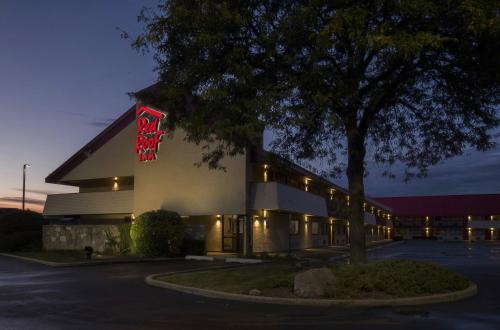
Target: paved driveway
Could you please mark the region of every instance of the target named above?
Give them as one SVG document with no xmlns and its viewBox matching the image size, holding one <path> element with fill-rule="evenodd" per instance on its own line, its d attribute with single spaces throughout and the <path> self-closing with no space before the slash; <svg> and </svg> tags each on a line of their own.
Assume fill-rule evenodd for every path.
<svg viewBox="0 0 500 330">
<path fill-rule="evenodd" d="M 341 309 L 264 305 L 203 298 L 169 291 L 145 285 L 143 279 L 147 274 L 194 268 L 207 265 L 201 262 L 188 262 L 184 261 L 155 264 L 137 264 L 71 268 L 52 268 L 0 256 L 0 329 L 231 329 L 257 328 L 264 329 L 358 329 L 362 328 L 379 329 L 475 329 L 500 329 L 500 286 L 498 280 L 500 272 L 500 245 L 432 242 L 406 242 L 370 252 L 371 259 L 397 258 L 410 258 L 425 259 L 450 267 L 474 280 L 480 286 L 479 295 L 469 300 L 450 304 L 411 308 Z"/>
</svg>

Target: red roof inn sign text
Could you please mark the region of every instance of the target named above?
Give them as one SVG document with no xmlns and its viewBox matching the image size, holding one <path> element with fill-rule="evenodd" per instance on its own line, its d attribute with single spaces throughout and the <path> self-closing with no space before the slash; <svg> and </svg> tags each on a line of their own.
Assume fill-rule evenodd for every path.
<svg viewBox="0 0 500 330">
<path fill-rule="evenodd" d="M 137 131 L 135 143 L 135 151 L 138 157 L 138 160 L 142 162 L 147 161 L 155 160 L 162 138 L 165 133 L 165 131 L 161 129 L 161 123 L 166 116 L 164 113 L 158 111 L 145 106 L 141 106 L 136 109 L 136 115 Z"/>
</svg>

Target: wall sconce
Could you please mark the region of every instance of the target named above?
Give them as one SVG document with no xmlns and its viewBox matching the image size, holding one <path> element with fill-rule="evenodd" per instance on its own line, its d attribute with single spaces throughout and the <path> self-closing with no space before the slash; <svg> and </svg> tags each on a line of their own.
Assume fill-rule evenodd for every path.
<svg viewBox="0 0 500 330">
<path fill-rule="evenodd" d="M 266 163 L 264 166 L 264 182 L 267 182 L 268 180 L 268 166 Z"/>
<path fill-rule="evenodd" d="M 118 191 L 119 189 L 118 181 L 118 177 L 114 177 L 113 179 L 114 183 L 113 181 L 113 186 L 112 190 L 114 191 Z"/>
<path fill-rule="evenodd" d="M 306 177 L 304 180 L 305 184 L 305 190 L 306 192 L 309 191 L 309 181 L 310 181 L 312 180 Z"/>
</svg>

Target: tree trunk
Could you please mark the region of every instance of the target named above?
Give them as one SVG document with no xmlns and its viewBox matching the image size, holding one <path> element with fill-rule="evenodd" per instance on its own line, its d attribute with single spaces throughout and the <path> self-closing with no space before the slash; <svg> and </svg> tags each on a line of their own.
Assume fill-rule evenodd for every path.
<svg viewBox="0 0 500 330">
<path fill-rule="evenodd" d="M 366 263 L 366 245 L 364 223 L 364 212 L 363 208 L 364 198 L 364 164 L 365 150 L 364 139 L 356 128 L 348 131 L 348 161 L 347 172 L 349 191 L 349 231 L 350 245 L 351 263 Z"/>
</svg>

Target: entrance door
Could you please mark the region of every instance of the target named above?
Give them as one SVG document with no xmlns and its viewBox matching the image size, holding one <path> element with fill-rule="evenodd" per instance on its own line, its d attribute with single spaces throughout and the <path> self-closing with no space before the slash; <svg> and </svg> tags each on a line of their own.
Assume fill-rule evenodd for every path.
<svg viewBox="0 0 500 330">
<path fill-rule="evenodd" d="M 238 217 L 231 215 L 223 215 L 223 252 L 238 252 L 238 239 L 240 235 L 238 230 L 239 224 Z"/>
</svg>

